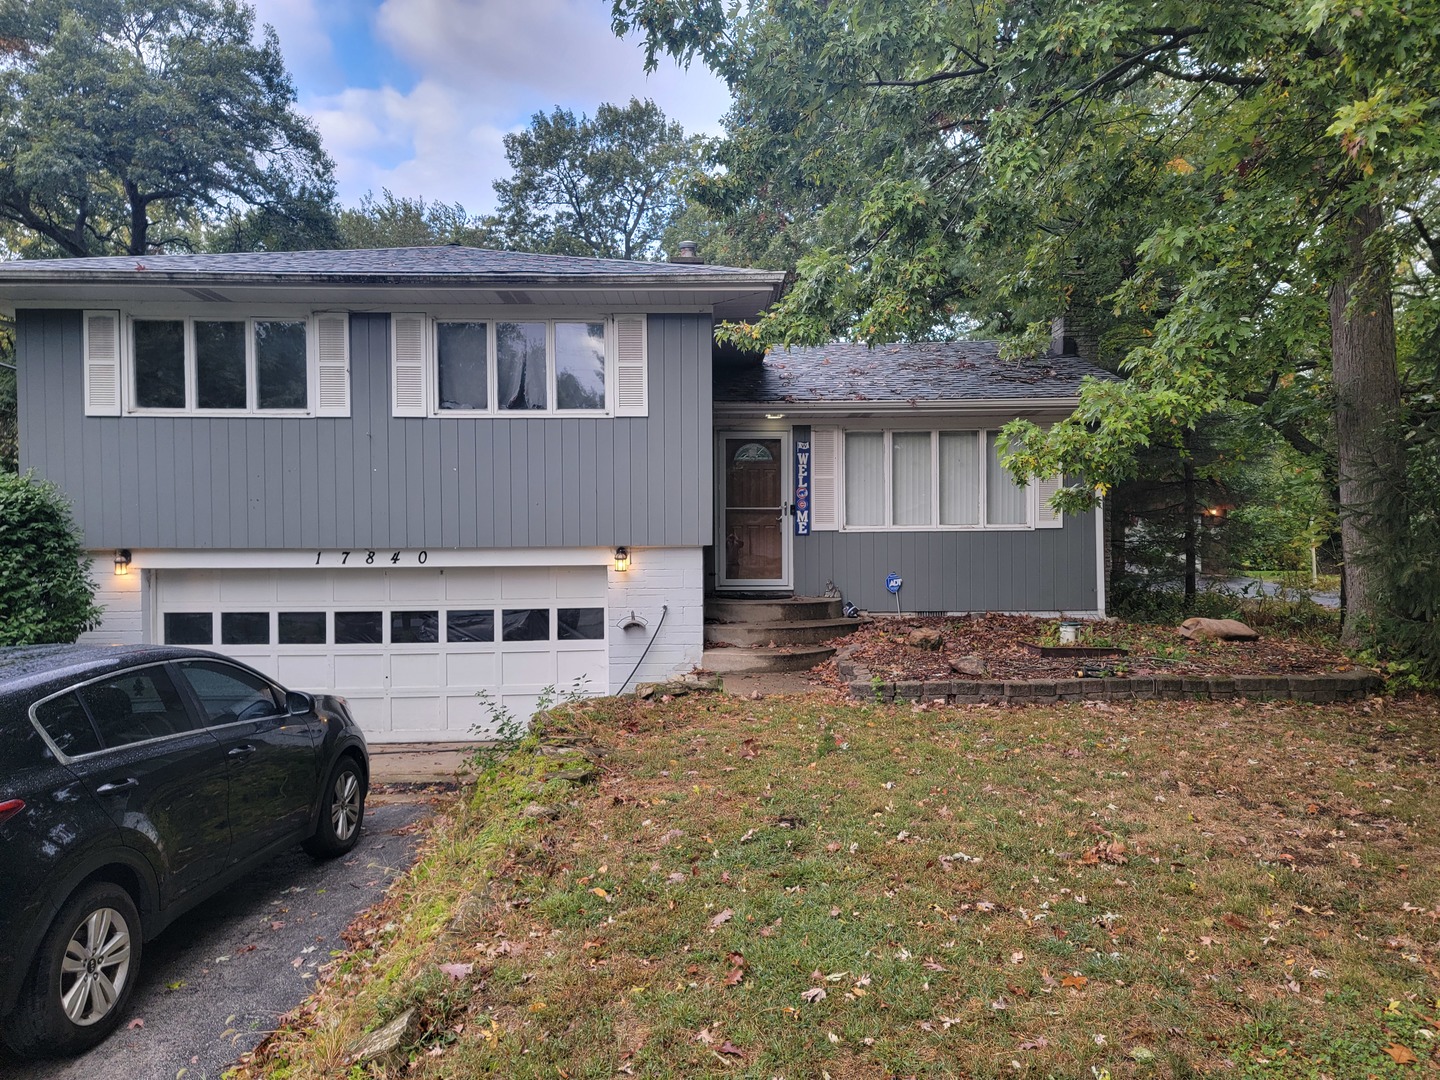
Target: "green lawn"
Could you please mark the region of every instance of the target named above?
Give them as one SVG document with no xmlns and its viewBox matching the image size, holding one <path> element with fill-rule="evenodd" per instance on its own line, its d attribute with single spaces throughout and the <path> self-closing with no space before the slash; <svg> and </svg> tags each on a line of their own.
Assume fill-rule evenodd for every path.
<svg viewBox="0 0 1440 1080">
<path fill-rule="evenodd" d="M 844 704 L 822 697 L 749 701 L 711 696 L 653 704 L 607 700 L 550 723 L 609 748 L 598 784 L 537 783 L 554 762 L 525 751 L 500 767 L 436 835 L 421 865 L 364 927 L 315 1000 L 241 1072 L 247 1076 L 592 1077 L 633 1076 L 1302 1077 L 1408 1077 L 1436 1067 L 1440 866 L 1437 857 L 1437 707 L 1432 699 L 1351 707 L 1168 703 L 1009 709 L 913 709 Z M 399 1057 L 351 1067 L 349 1041 L 414 1005 L 419 1009 Z M 518 815 L 534 798 L 560 811 L 554 819 Z M 462 901 L 468 912 L 455 933 L 443 933 Z"/>
</svg>

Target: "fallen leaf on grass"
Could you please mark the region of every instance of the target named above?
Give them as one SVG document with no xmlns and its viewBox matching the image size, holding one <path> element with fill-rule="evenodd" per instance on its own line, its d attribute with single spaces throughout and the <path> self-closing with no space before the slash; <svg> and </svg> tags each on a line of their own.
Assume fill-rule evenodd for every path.
<svg viewBox="0 0 1440 1080">
<path fill-rule="evenodd" d="M 1023 1051 L 1028 1051 L 1042 1049 L 1049 1045 L 1048 1040 L 1043 1036 L 1039 1036 L 1034 1039 L 1025 1041 L 1019 1045 L 1019 1049 Z"/>
<path fill-rule="evenodd" d="M 718 1049 L 718 1053 L 736 1056 L 743 1057 L 744 1051 L 727 1039 Z"/>
<path fill-rule="evenodd" d="M 826 990 L 822 987 L 813 987 L 801 993 L 801 1000 L 812 1003 L 823 1000 L 828 996 Z"/>
<path fill-rule="evenodd" d="M 721 911 L 710 920 L 709 925 L 712 929 L 719 927 L 733 918 L 733 911 L 727 907 Z"/>
<path fill-rule="evenodd" d="M 448 963 L 439 965 L 439 970 L 456 981 L 463 981 L 473 970 L 473 963 Z"/>
<path fill-rule="evenodd" d="M 1390 1056 L 1398 1064 L 1416 1064 L 1419 1060 L 1413 1051 L 1401 1044 L 1394 1043 L 1389 1046 L 1385 1047 L 1383 1052 Z"/>
<path fill-rule="evenodd" d="M 1251 925 L 1242 918 L 1232 913 L 1227 913 L 1222 916 L 1222 921 L 1227 925 L 1234 929 L 1242 931 L 1251 930 Z"/>
<path fill-rule="evenodd" d="M 1082 988 L 1087 985 L 1088 981 L 1087 977 L 1076 975 L 1070 975 L 1063 977 L 1060 981 L 1061 987 L 1078 988 Z"/>
</svg>

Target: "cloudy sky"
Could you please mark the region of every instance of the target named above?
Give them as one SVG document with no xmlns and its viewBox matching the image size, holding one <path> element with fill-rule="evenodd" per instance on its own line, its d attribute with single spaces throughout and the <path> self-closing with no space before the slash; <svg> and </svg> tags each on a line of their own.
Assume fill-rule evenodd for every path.
<svg viewBox="0 0 1440 1080">
<path fill-rule="evenodd" d="M 259 21 L 274 25 L 299 93 L 299 106 L 317 122 L 328 151 L 336 161 L 341 200 L 351 205 L 365 192 L 387 187 L 397 194 L 464 204 L 473 213 L 493 207 L 492 181 L 506 173 L 501 136 L 526 126 L 532 113 L 559 105 L 593 114 L 599 103 L 648 96 L 689 131 L 716 132 L 729 100 L 723 84 L 698 65 L 687 72 L 669 64 L 647 77 L 639 44 L 618 39 L 610 32 L 608 0 L 253 0 Z"/>
</svg>

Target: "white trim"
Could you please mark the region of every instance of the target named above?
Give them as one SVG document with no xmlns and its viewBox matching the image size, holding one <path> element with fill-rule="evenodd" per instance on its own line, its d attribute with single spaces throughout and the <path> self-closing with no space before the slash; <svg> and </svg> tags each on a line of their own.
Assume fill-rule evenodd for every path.
<svg viewBox="0 0 1440 1080">
<path fill-rule="evenodd" d="M 607 565 L 613 561 L 614 547 L 589 548 L 426 549 L 384 546 L 373 549 L 356 548 L 288 549 L 132 549 L 131 574 L 146 569 L 346 569 L 361 573 L 393 569 L 464 567 L 537 567 Z M 376 552 L 376 561 L 368 566 L 363 559 L 369 549 Z M 402 557 L 399 563 L 390 563 L 390 556 L 398 551 Z M 341 564 L 340 555 L 347 549 L 353 556 Z M 422 549 L 427 557 L 423 564 L 417 560 Z"/>
<path fill-rule="evenodd" d="M 1097 587 L 1096 608 L 1098 618 L 1106 618 L 1105 575 L 1104 571 L 1105 551 L 1104 524 L 1104 499 L 1099 499 L 1096 503 L 1093 513 L 1095 517 L 1096 529 L 1096 583 Z"/>
<path fill-rule="evenodd" d="M 832 402 L 812 401 L 788 402 L 715 402 L 714 407 L 715 416 L 737 419 L 757 418 L 771 412 L 785 412 L 788 419 L 797 424 L 809 423 L 808 418 L 837 419 L 879 417 L 889 424 L 896 415 L 928 415 L 940 413 L 974 414 L 986 416 L 1003 415 L 1009 418 L 1029 418 L 1048 413 L 1062 418 L 1071 414 L 1080 402 L 1077 396 L 1047 398 L 887 400 L 853 400 Z"/>
</svg>

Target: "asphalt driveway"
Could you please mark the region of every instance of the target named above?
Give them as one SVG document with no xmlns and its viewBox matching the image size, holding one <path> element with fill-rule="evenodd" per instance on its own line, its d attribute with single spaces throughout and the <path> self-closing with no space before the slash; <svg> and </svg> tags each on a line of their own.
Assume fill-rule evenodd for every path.
<svg viewBox="0 0 1440 1080">
<path fill-rule="evenodd" d="M 429 808 L 428 798 L 375 793 L 367 810 L 361 841 L 349 856 L 332 862 L 318 863 L 298 849 L 268 864 L 231 889 L 186 915 L 146 948 L 142 974 L 124 1022 L 111 1038 L 85 1056 L 67 1061 L 0 1065 L 0 1080 L 216 1080 L 237 1057 L 257 1045 L 283 1015 L 309 995 L 318 968 L 343 946 L 339 935 L 356 916 L 379 900 L 392 878 L 410 868 Z"/>
</svg>

